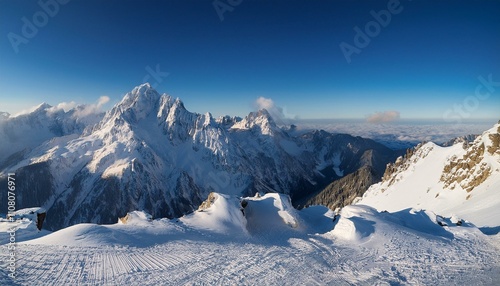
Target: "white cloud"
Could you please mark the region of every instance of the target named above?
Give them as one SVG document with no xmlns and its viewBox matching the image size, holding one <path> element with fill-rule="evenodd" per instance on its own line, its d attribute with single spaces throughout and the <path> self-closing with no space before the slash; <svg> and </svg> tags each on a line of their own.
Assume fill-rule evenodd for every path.
<svg viewBox="0 0 500 286">
<path fill-rule="evenodd" d="M 270 98 L 266 98 L 261 96 L 256 99 L 254 103 L 254 106 L 257 110 L 266 109 L 278 125 L 289 125 L 289 119 L 298 119 L 298 117 L 294 115 L 290 114 L 287 113 L 286 108 L 286 107 L 283 108 L 276 105 L 274 101 Z"/>
<path fill-rule="evenodd" d="M 52 113 L 57 111 L 62 110 L 65 112 L 69 111 L 69 110 L 73 109 L 79 105 L 76 102 L 72 101 L 70 102 L 62 102 L 48 109 L 48 112 Z"/>
<path fill-rule="evenodd" d="M 70 110 L 75 109 L 74 117 L 78 118 L 87 117 L 87 116 L 99 113 L 102 111 L 104 105 L 110 101 L 110 98 L 107 96 L 102 96 L 94 103 L 90 104 L 86 104 L 80 105 L 73 101 L 69 102 L 62 102 L 46 110 L 50 113 L 52 113 L 63 110 L 61 111 L 67 112 Z"/>
<path fill-rule="evenodd" d="M 267 98 L 260 96 L 262 97 L 257 98 L 255 102 L 256 107 L 260 110 L 261 109 L 265 109 L 269 111 L 277 108 L 273 100 L 269 98 Z"/>
<path fill-rule="evenodd" d="M 386 123 L 395 121 L 400 119 L 400 113 L 397 111 L 386 111 L 382 112 L 379 112 L 369 115 L 366 120 L 371 123 Z"/>
<path fill-rule="evenodd" d="M 102 111 L 102 107 L 111 100 L 108 96 L 101 96 L 96 103 L 87 105 L 85 105 L 83 109 L 80 109 L 75 112 L 75 116 L 80 117 L 84 117 L 93 114 L 99 113 Z"/>
</svg>

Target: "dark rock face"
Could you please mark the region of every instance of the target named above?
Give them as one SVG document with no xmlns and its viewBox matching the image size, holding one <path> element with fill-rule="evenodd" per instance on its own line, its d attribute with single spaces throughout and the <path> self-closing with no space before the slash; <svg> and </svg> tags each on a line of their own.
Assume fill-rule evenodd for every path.
<svg viewBox="0 0 500 286">
<path fill-rule="evenodd" d="M 46 213 L 44 212 L 42 213 L 37 213 L 37 229 L 40 230 L 42 229 L 44 220 L 46 216 Z"/>
<path fill-rule="evenodd" d="M 333 143 L 340 136 L 340 141 L 354 149 L 356 152 L 343 157 L 344 160 L 340 166 L 344 166 L 344 176 L 339 178 L 335 178 L 319 188 L 312 192 L 307 193 L 302 199 L 294 202 L 297 207 L 301 207 L 313 205 L 323 205 L 328 207 L 333 210 L 343 207 L 352 203 L 355 198 L 363 195 L 370 185 L 380 182 L 387 166 L 390 167 L 390 162 L 394 162 L 398 156 L 403 155 L 406 150 L 392 150 L 382 145 L 374 145 L 367 139 L 356 137 L 358 144 L 352 145 L 342 140 L 349 141 L 347 135 L 339 134 L 332 138 Z M 410 148 L 407 153 L 414 152 Z"/>
<path fill-rule="evenodd" d="M 375 172 L 371 166 L 365 166 L 352 173 L 347 175 L 344 177 L 331 183 L 321 191 L 310 198 L 305 202 L 305 206 L 316 205 L 323 205 L 333 210 L 337 208 L 341 208 L 352 203 L 356 197 L 362 196 L 368 188 L 371 185 L 380 181 L 380 177 L 376 176 Z"/>
<path fill-rule="evenodd" d="M 50 171 L 49 164 L 46 162 L 42 162 L 29 165 L 16 170 L 16 209 L 21 209 L 42 206 L 50 197 L 54 195 L 53 190 L 53 177 Z M 6 203 L 0 205 L 0 213 L 8 213 L 8 206 Z M 7 202 L 7 192 L 3 190 L 0 194 L 0 201 Z M 7 186 L 7 177 L 0 177 L 0 186 Z"/>
<path fill-rule="evenodd" d="M 445 166 L 441 177 L 441 181 L 444 182 L 444 186 L 454 189 L 458 186 L 470 193 L 473 189 L 482 184 L 485 180 L 489 178 L 493 171 L 488 163 L 483 160 L 486 156 L 494 156 L 500 154 L 500 127 L 488 134 L 489 143 L 486 147 L 484 140 L 475 141 L 465 148 L 466 152 L 462 157 L 453 156 Z"/>
<path fill-rule="evenodd" d="M 90 190 L 85 189 L 85 180 L 88 176 L 87 171 L 83 171 L 73 179 L 69 188 L 56 199 L 50 210 L 52 215 L 47 220 L 46 227 L 51 230 L 83 222 L 94 222 L 104 224 L 115 223 L 117 218 L 125 215 L 129 212 L 139 209 L 145 209 L 155 217 L 167 217 L 171 218 L 191 212 L 202 202 L 197 186 L 193 183 L 191 178 L 185 175 L 178 178 L 176 186 L 177 197 L 171 198 L 164 196 L 165 190 L 157 189 L 155 185 L 147 181 L 140 174 L 136 177 L 128 178 L 125 184 L 122 179 L 116 177 L 100 178 L 92 184 Z"/>
</svg>

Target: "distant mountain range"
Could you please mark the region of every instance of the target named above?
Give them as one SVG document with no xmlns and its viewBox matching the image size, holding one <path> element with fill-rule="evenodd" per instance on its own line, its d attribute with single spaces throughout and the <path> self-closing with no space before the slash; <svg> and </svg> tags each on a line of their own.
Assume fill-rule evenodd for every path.
<svg viewBox="0 0 500 286">
<path fill-rule="evenodd" d="M 256 193 L 278 192 L 290 195 L 295 205 L 302 206 L 331 183 L 348 176 L 369 177 L 362 179 L 365 183 L 356 186 L 356 196 L 360 195 L 374 182 L 380 179 L 387 163 L 394 161 L 403 152 L 390 149 L 372 140 L 343 134 L 334 134 L 317 130 L 298 135 L 285 126 L 278 126 L 265 109 L 251 113 L 244 118 L 226 116 L 215 118 L 209 113 L 204 114 L 190 113 L 180 100 L 157 92 L 147 83 L 135 88 L 110 110 L 104 114 L 79 115 L 78 108 L 68 111 L 56 110 L 45 103 L 29 114 L 12 117 L 6 114 L 0 120 L 0 184 L 4 184 L 6 172 L 15 172 L 17 177 L 17 208 L 42 207 L 48 210 L 45 226 L 53 230 L 83 222 L 112 223 L 132 210 L 144 210 L 156 217 L 177 217 L 196 209 L 211 191 L 233 195 L 252 195 Z M 6 212 L 6 206 L 1 205 L 0 212 Z M 3 191 L 0 195 L 2 201 L 6 201 Z"/>
</svg>

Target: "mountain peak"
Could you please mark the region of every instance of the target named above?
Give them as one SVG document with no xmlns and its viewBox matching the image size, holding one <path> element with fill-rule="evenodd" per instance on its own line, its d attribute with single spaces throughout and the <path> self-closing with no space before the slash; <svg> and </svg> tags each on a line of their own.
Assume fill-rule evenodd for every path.
<svg viewBox="0 0 500 286">
<path fill-rule="evenodd" d="M 255 112 L 251 112 L 242 120 L 238 122 L 233 125 L 232 129 L 252 129 L 256 127 L 260 128 L 262 133 L 268 135 L 273 135 L 278 128 L 272 117 L 269 112 L 265 108 Z"/>
<path fill-rule="evenodd" d="M 6 112 L 0 111 L 0 119 L 6 119 L 10 117 L 10 113 Z"/>
<path fill-rule="evenodd" d="M 184 110 L 186 109 L 183 102 L 180 98 L 177 97 L 174 102 L 174 106 L 177 108 L 184 109 Z"/>
<path fill-rule="evenodd" d="M 138 95 L 142 94 L 146 94 L 152 91 L 156 92 L 156 90 L 152 87 L 150 83 L 144 83 L 140 85 L 135 87 L 132 91 L 131 93 L 134 94 L 138 94 Z"/>
<path fill-rule="evenodd" d="M 120 110 L 124 111 L 129 110 L 129 112 L 133 112 L 137 118 L 142 118 L 148 114 L 158 106 L 161 96 L 149 83 L 145 83 L 136 87 L 130 92 L 126 94 L 121 102 L 117 106 Z"/>
<path fill-rule="evenodd" d="M 14 117 L 27 117 L 40 116 L 41 114 L 45 114 L 52 106 L 44 102 L 40 104 L 31 108 L 29 111 L 24 111 L 15 115 Z"/>
<path fill-rule="evenodd" d="M 256 112 L 252 112 L 251 114 L 253 114 L 257 117 L 260 117 L 265 118 L 271 120 L 273 120 L 271 115 L 268 111 L 268 110 L 264 108 L 262 109 L 261 109 Z"/>
<path fill-rule="evenodd" d="M 36 112 L 47 109 L 52 107 L 52 106 L 44 102 L 35 107 L 35 110 L 34 108 L 33 113 Z"/>
<path fill-rule="evenodd" d="M 156 101 L 160 98 L 160 94 L 148 83 L 145 83 L 135 87 L 132 91 L 125 96 L 124 100 L 126 99 L 125 98 L 129 97 L 134 100 L 136 100 L 139 98 L 143 98 Z"/>
</svg>

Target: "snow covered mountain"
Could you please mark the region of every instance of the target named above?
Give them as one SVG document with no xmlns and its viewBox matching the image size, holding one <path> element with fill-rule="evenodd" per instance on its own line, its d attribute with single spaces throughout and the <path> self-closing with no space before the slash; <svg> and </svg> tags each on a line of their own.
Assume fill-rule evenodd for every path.
<svg viewBox="0 0 500 286">
<path fill-rule="evenodd" d="M 83 130 L 88 126 L 94 124 L 100 120 L 104 114 L 97 113 L 89 114 L 84 113 L 85 106 L 77 106 L 67 111 L 57 107 L 53 107 L 45 103 L 42 103 L 29 113 L 13 116 L 5 112 L 0 112 L 0 170 L 14 163 L 22 158 L 35 147 L 55 137 L 69 136 L 73 134 L 73 138 L 82 134 Z"/>
<path fill-rule="evenodd" d="M 468 135 L 460 136 L 452 139 L 448 141 L 441 144 L 441 146 L 446 147 L 452 146 L 456 144 L 460 143 L 464 144 L 464 148 L 468 147 L 468 145 L 474 141 L 479 135 L 470 134 Z"/>
<path fill-rule="evenodd" d="M 371 186 L 357 203 L 369 205 L 381 211 L 385 210 L 392 212 L 412 207 L 432 211 L 444 216 L 455 216 L 469 221 L 479 226 L 500 227 L 500 122 L 479 136 L 471 143 L 461 141 L 451 147 L 441 147 L 433 143 L 422 144 L 402 157 L 398 158 L 395 163 L 388 166 L 384 176 L 382 182 Z"/>
<path fill-rule="evenodd" d="M 252 195 L 258 192 L 278 192 L 288 194 L 295 201 L 321 190 L 329 183 L 368 165 L 382 173 L 387 163 L 395 159 L 397 152 L 371 140 L 342 134 L 333 134 L 322 131 L 313 131 L 299 136 L 292 135 L 284 128 L 278 126 L 266 110 L 254 111 L 244 118 L 228 117 L 213 118 L 210 113 L 198 114 L 187 111 L 182 102 L 166 94 L 160 94 L 147 83 L 133 89 L 96 124 L 74 129 L 73 135 L 55 137 L 43 142 L 37 142 L 38 147 L 15 156 L 15 160 L 7 160 L 1 169 L 3 173 L 15 171 L 18 178 L 18 193 L 16 202 L 20 208 L 38 206 L 44 207 L 48 212 L 46 226 L 50 229 L 57 229 L 82 222 L 111 223 L 128 212 L 139 209 L 144 209 L 155 217 L 178 217 L 195 209 L 211 191 L 232 195 Z M 60 131 L 61 136 L 72 132 Z M 0 184 L 6 178 L 0 175 Z"/>
</svg>

